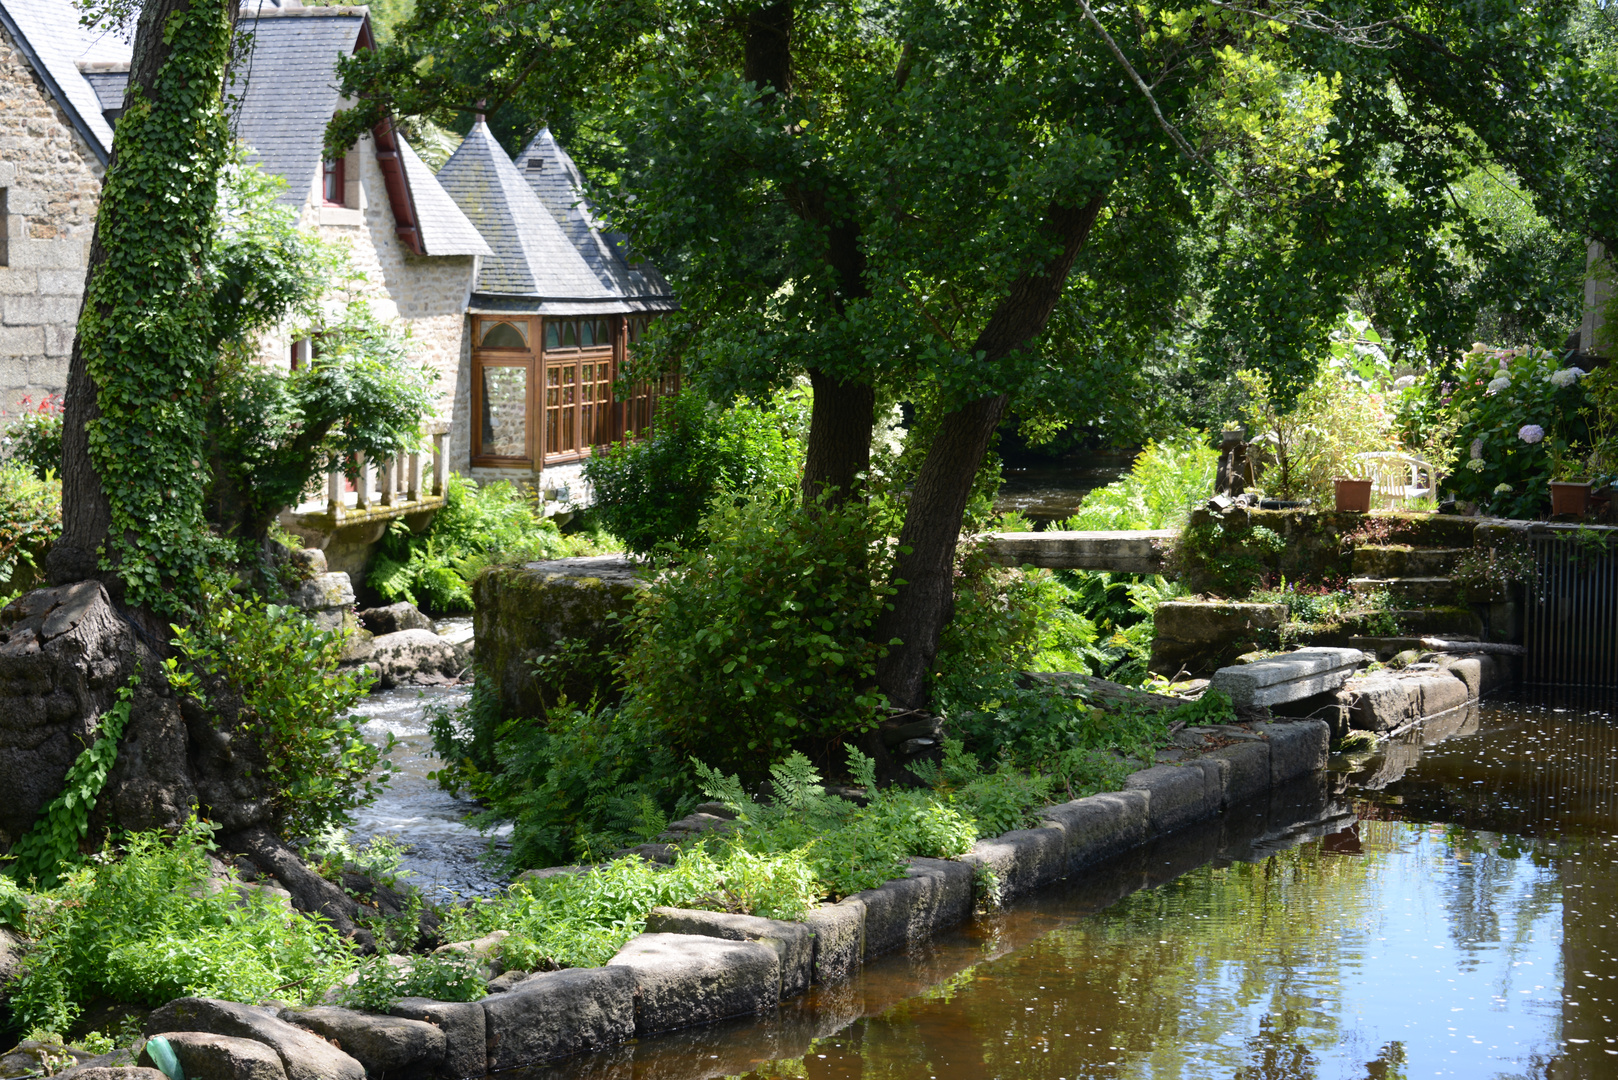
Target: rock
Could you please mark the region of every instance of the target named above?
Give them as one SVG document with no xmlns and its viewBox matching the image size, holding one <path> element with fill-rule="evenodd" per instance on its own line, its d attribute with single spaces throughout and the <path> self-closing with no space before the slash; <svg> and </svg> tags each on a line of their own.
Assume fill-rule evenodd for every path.
<svg viewBox="0 0 1618 1080">
<path fill-rule="evenodd" d="M 437 947 L 433 950 L 435 954 L 457 953 L 469 956 L 481 961 L 491 961 L 498 956 L 502 943 L 510 936 L 510 932 L 505 930 L 496 930 L 480 938 L 448 943 Z"/>
<path fill-rule="evenodd" d="M 504 972 L 486 980 L 487 984 L 487 993 L 491 994 L 500 993 L 512 989 L 519 983 L 530 977 L 534 973 L 524 970 L 513 970 Z"/>
<path fill-rule="evenodd" d="M 92 1063 L 95 1056 L 85 1051 L 63 1046 L 60 1042 L 31 1039 L 26 1039 L 0 1056 L 0 1076 L 21 1077 L 32 1075 L 52 1075 L 80 1065 Z"/>
<path fill-rule="evenodd" d="M 778 993 L 780 1000 L 807 992 L 813 978 L 814 931 L 802 923 L 726 913 L 655 906 L 647 917 L 646 932 L 696 935 L 731 940 L 759 942 L 775 950 L 780 968 L 781 982 Z"/>
<path fill-rule="evenodd" d="M 126 1066 L 88 1066 L 80 1068 L 70 1069 L 56 1075 L 59 1080 L 168 1080 L 165 1074 L 154 1068 Z"/>
<path fill-rule="evenodd" d="M 318 573 L 289 591 L 288 605 L 306 611 L 322 611 L 343 608 L 352 608 L 355 602 L 355 596 L 349 575 L 341 572 Z"/>
<path fill-rule="evenodd" d="M 373 660 L 375 654 L 374 635 L 368 630 L 361 628 L 355 628 L 347 635 L 339 662 L 344 666 L 357 666 Z"/>
<path fill-rule="evenodd" d="M 609 653 L 620 645 L 622 626 L 615 616 L 627 616 L 643 583 L 640 565 L 625 556 L 615 555 L 491 567 L 474 581 L 475 627 L 474 656 L 477 666 L 495 682 L 504 716 L 543 716 L 546 703 L 532 675 L 530 663 L 568 639 L 583 639 L 595 654 Z M 562 686 L 570 700 L 585 701 L 599 688 L 583 673 Z"/>
<path fill-rule="evenodd" d="M 1270 750 L 1272 787 L 1279 788 L 1292 781 L 1324 770 L 1327 764 L 1330 736 L 1328 724 L 1318 720 L 1300 720 L 1286 723 L 1271 723 L 1266 729 Z"/>
<path fill-rule="evenodd" d="M 305 548 L 289 549 L 286 558 L 288 564 L 295 568 L 301 578 L 307 580 L 327 573 L 329 568 L 325 552 L 318 548 Z"/>
<path fill-rule="evenodd" d="M 943 721 L 937 717 L 928 717 L 912 722 L 890 726 L 884 724 L 878 731 L 883 744 L 891 748 L 898 746 L 912 739 L 941 739 L 943 734 Z"/>
<path fill-rule="evenodd" d="M 507 992 L 486 997 L 481 1003 L 486 1015 L 487 1070 L 491 1072 L 542 1062 L 590 1049 L 596 1049 L 624 1041 L 636 1035 L 636 976 L 632 969 L 610 966 L 565 970 L 534 975 Z M 747 946 L 766 952 L 773 960 L 773 953 L 761 946 Z"/>
<path fill-rule="evenodd" d="M 1448 670 L 1441 669 L 1412 676 L 1409 680 L 1419 692 L 1419 716 L 1428 717 L 1464 706 L 1469 699 L 1468 686 Z"/>
<path fill-rule="evenodd" d="M 1224 805 L 1228 807 L 1264 795 L 1271 787 L 1270 747 L 1265 741 L 1244 741 L 1212 751 L 1206 756 L 1227 762 L 1229 767 L 1225 777 Z"/>
<path fill-rule="evenodd" d="M 984 865 L 994 872 L 999 889 L 999 900 L 1005 902 L 1066 876 L 1068 868 L 1066 830 L 1061 824 L 1054 822 L 1044 828 L 1013 830 L 999 836 L 977 841 L 971 851 L 960 860 L 973 866 Z"/>
<path fill-rule="evenodd" d="M 413 629 L 437 631 L 433 621 L 407 601 L 400 601 L 390 605 L 360 610 L 357 615 L 362 626 L 374 635 L 380 636 Z"/>
<path fill-rule="evenodd" d="M 166 1031 L 160 1033 L 171 1045 L 187 1080 L 286 1080 L 286 1074 L 279 1056 L 270 1046 L 256 1040 L 191 1031 Z M 141 1065 L 156 1069 L 157 1065 L 144 1049 L 139 1060 Z"/>
<path fill-rule="evenodd" d="M 1300 649 L 1255 663 L 1218 669 L 1212 677 L 1211 686 L 1227 693 L 1236 706 L 1271 706 L 1300 700 L 1341 687 L 1370 658 L 1357 649 L 1323 648 Z"/>
<path fill-rule="evenodd" d="M 814 935 L 813 952 L 813 982 L 821 984 L 840 983 L 850 978 L 858 971 L 864 952 L 864 904 L 857 899 L 847 898 L 837 904 L 823 904 L 806 914 L 804 922 Z"/>
<path fill-rule="evenodd" d="M 1207 774 L 1204 770 L 1187 766 L 1159 765 L 1130 775 L 1126 781 L 1126 790 L 1139 790 L 1149 794 L 1148 813 L 1152 832 L 1159 835 L 1174 831 L 1218 813 L 1223 801 L 1223 793 L 1217 788 L 1217 780 L 1211 785 Z"/>
<path fill-rule="evenodd" d="M 1351 680 L 1336 693 L 1336 701 L 1346 709 L 1348 726 L 1355 729 L 1380 733 L 1397 729 L 1418 716 L 1419 696 L 1407 693 L 1407 681 L 1389 674 L 1379 673 Z"/>
<path fill-rule="evenodd" d="M 333 1006 L 322 1006 L 303 1010 L 282 1009 L 280 1016 L 287 1022 L 306 1029 L 333 1043 L 364 1066 L 367 1076 L 375 1078 L 412 1067 L 435 1072 L 445 1059 L 446 1042 L 444 1033 L 432 1023 L 394 1016 L 361 1012 Z"/>
<path fill-rule="evenodd" d="M 527 881 L 536 881 L 558 876 L 586 874 L 598 868 L 598 864 L 577 864 L 573 865 L 525 870 L 514 878 L 514 884 Z"/>
<path fill-rule="evenodd" d="M 421 998 L 405 998 L 395 1004 L 390 1011 L 391 1015 L 433 1024 L 442 1031 L 445 1041 L 445 1054 L 437 1069 L 437 1076 L 450 1080 L 484 1076 L 488 1071 L 488 1058 L 485 1009 L 482 1002 L 454 1003 Z"/>
<path fill-rule="evenodd" d="M 467 666 L 463 651 L 428 630 L 410 629 L 376 637 L 373 641 L 372 663 L 377 670 L 379 690 L 410 684 L 437 685 L 455 680 Z"/>
<path fill-rule="evenodd" d="M 671 823 L 659 839 L 672 842 L 684 840 L 702 833 L 716 830 L 724 831 L 729 829 L 733 820 L 702 812 L 694 812 L 686 817 Z"/>
<path fill-rule="evenodd" d="M 767 1012 L 778 1005 L 781 974 L 776 950 L 753 941 L 734 941 L 693 935 L 646 933 L 631 939 L 607 965 L 631 972 L 634 980 L 636 1035 L 643 1036 L 737 1016 Z"/>
<path fill-rule="evenodd" d="M 364 1080 L 365 1069 L 360 1062 L 309 1031 L 281 1020 L 272 1009 L 206 998 L 189 997 L 177 999 L 157 1009 L 148 1018 L 143 1031 L 149 1035 L 172 1031 L 195 1031 L 255 1040 L 271 1047 L 279 1057 L 288 1080 Z"/>
<path fill-rule="evenodd" d="M 937 933 L 965 921 L 970 916 L 974 902 L 974 872 L 972 867 L 960 861 L 914 858 L 906 877 L 855 895 L 865 908 L 865 959 L 929 939 Z"/>
<path fill-rule="evenodd" d="M 0 927 L 0 1000 L 4 1000 L 7 984 L 20 973 L 25 949 L 23 939 L 9 929 Z"/>
<path fill-rule="evenodd" d="M 1064 829 L 1068 872 L 1099 862 L 1144 843 L 1149 835 L 1149 797 L 1145 791 L 1131 790 L 1122 792 L 1099 794 L 1038 810 L 1039 817 L 1059 823 Z"/>
<path fill-rule="evenodd" d="M 1207 675 L 1230 663 L 1240 654 L 1259 647 L 1274 647 L 1279 629 L 1287 617 L 1286 605 L 1211 601 L 1175 600 L 1160 605 L 1155 612 L 1151 670 L 1172 678 L 1182 669 L 1193 675 Z"/>
</svg>

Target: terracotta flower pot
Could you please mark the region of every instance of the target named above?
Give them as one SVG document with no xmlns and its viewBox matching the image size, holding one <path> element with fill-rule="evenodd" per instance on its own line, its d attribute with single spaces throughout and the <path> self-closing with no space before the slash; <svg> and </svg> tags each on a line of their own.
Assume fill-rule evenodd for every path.
<svg viewBox="0 0 1618 1080">
<path fill-rule="evenodd" d="M 1370 511 L 1373 483 L 1372 479 L 1335 478 L 1335 510 L 1343 512 L 1366 513 Z"/>
<path fill-rule="evenodd" d="M 1591 489 L 1591 484 L 1584 482 L 1561 482 L 1553 481 L 1549 484 L 1551 500 L 1551 516 L 1572 515 L 1583 515 L 1588 508 Z"/>
</svg>

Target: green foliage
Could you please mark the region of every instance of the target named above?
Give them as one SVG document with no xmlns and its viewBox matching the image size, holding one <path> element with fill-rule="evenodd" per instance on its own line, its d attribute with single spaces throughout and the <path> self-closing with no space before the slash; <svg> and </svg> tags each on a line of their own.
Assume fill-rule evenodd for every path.
<svg viewBox="0 0 1618 1080">
<path fill-rule="evenodd" d="M 118 690 L 118 700 L 103 714 L 101 730 L 94 743 L 82 750 L 66 772 L 61 791 L 42 811 L 32 827 L 12 847 L 6 872 L 21 881 L 37 881 L 42 888 L 54 888 L 64 871 L 83 862 L 81 846 L 89 834 L 89 819 L 118 754 L 118 742 L 127 723 L 137 676 Z"/>
<path fill-rule="evenodd" d="M 1153 530 L 1176 529 L 1184 524 L 1189 511 L 1212 495 L 1219 452 L 1208 444 L 1203 432 L 1185 431 L 1159 442 L 1149 441 L 1133 462 L 1130 472 L 1121 479 L 1087 494 L 1076 513 L 1057 527 L 1067 530 Z"/>
<path fill-rule="evenodd" d="M 1250 400 L 1244 412 L 1250 427 L 1249 440 L 1261 454 L 1272 457 L 1259 483 L 1266 495 L 1283 499 L 1309 499 L 1319 506 L 1332 505 L 1334 477 L 1360 476 L 1363 471 L 1354 460 L 1356 454 L 1397 449 L 1394 413 L 1383 394 L 1346 375 L 1339 366 L 1327 362 L 1286 411 L 1275 400 L 1268 379 L 1254 372 L 1241 373 Z"/>
<path fill-rule="evenodd" d="M 486 984 L 482 976 L 480 962 L 471 956 L 454 953 L 435 954 L 412 957 L 405 965 L 396 965 L 388 955 L 374 955 L 360 962 L 354 972 L 355 980 L 340 991 L 337 1003 L 343 1007 L 385 1013 L 403 997 L 423 997 L 441 1001 L 470 1002 L 479 1000 L 486 995 Z"/>
<path fill-rule="evenodd" d="M 446 483 L 445 504 L 424 534 L 415 534 L 402 522 L 395 522 L 386 534 L 366 582 L 387 601 L 404 600 L 437 613 L 472 610 L 470 583 L 484 567 L 503 561 L 527 561 L 599 554 L 615 548 L 610 538 L 582 533 L 563 536 L 552 521 L 539 514 L 532 499 L 507 481 L 482 485 L 453 473 Z"/>
<path fill-rule="evenodd" d="M 391 886 L 396 885 L 402 861 L 410 847 L 387 835 L 374 835 L 364 844 L 357 847 L 349 840 L 347 828 L 330 822 L 316 832 L 301 852 L 305 860 L 322 876 L 340 884 L 343 869 L 352 869 L 375 881 Z"/>
<path fill-rule="evenodd" d="M 1254 590 L 1247 598 L 1250 602 L 1285 604 L 1288 609 L 1288 619 L 1280 629 L 1279 644 L 1284 647 L 1352 626 L 1366 633 L 1382 636 L 1395 636 L 1401 633 L 1391 594 L 1384 589 L 1361 595 L 1349 588 L 1287 581 L 1283 578 L 1278 587 Z"/>
<path fill-rule="evenodd" d="M 37 570 L 44 552 L 60 534 L 62 517 L 62 485 L 53 473 L 42 480 L 18 461 L 0 463 L 0 592 L 12 591 L 20 571 Z"/>
<path fill-rule="evenodd" d="M 266 998 L 317 1000 L 353 966 L 349 948 L 326 923 L 290 911 L 256 889 L 240 894 L 224 882 L 216 889 L 207 859 L 211 827 L 193 820 L 172 841 L 155 832 L 126 835 L 120 856 L 103 855 L 70 875 L 58 890 L 33 898 L 26 915 L 27 933 L 33 942 L 25 972 L 12 990 L 11 1005 L 19 1026 L 67 1030 L 89 1002 L 102 996 L 152 1008 L 179 996 L 196 995 L 251 1002 Z"/>
<path fill-rule="evenodd" d="M 105 258 L 89 281 L 77 334 L 88 375 L 97 386 L 96 416 L 86 423 L 90 458 L 110 506 L 110 525 L 101 555 L 103 568 L 116 571 L 126 584 L 128 603 L 162 612 L 181 611 L 196 594 L 200 573 L 220 550 L 205 523 L 199 469 L 208 456 L 205 432 L 205 391 L 215 367 L 222 325 L 206 263 L 218 225 L 216 184 L 230 157 L 231 137 L 221 97 L 233 34 L 228 4 L 205 4 L 171 11 L 158 31 L 170 49 L 149 93 L 133 85 L 118 123 L 118 153 L 102 187 L 97 234 Z"/>
<path fill-rule="evenodd" d="M 0 447 L 10 461 L 20 463 L 42 481 L 61 471 L 62 459 L 63 401 L 58 395 L 46 394 L 36 406 L 27 395 L 20 400 L 21 410 L 17 418 L 6 425 L 4 435 L 0 439 Z"/>
<path fill-rule="evenodd" d="M 1284 538 L 1267 527 L 1251 525 L 1244 520 L 1227 521 L 1211 517 L 1193 522 L 1182 529 L 1171 555 L 1181 579 L 1195 590 L 1228 597 L 1244 597 L 1261 585 L 1271 573 L 1270 564 L 1273 557 L 1286 549 Z"/>
<path fill-rule="evenodd" d="M 29 905 L 29 894 L 21 888 L 13 878 L 4 873 L 0 873 L 0 928 L 24 929 L 26 913 Z"/>
<path fill-rule="evenodd" d="M 802 461 L 798 435 L 806 420 L 802 394 L 776 393 L 766 408 L 742 398 L 721 409 L 708 403 L 696 390 L 687 389 L 675 398 L 661 401 L 649 437 L 601 450 L 585 463 L 585 475 L 596 493 L 597 511 L 605 527 L 638 554 L 647 554 L 661 547 L 693 548 L 707 542 L 702 520 L 713 499 L 722 493 L 745 497 L 748 492 L 771 494 L 794 487 Z"/>
<path fill-rule="evenodd" d="M 623 669 L 626 715 L 655 719 L 675 749 L 754 776 L 802 737 L 840 738 L 873 727 L 882 698 L 874 689 L 875 664 L 884 647 L 869 638 L 893 588 L 886 584 L 893 552 L 886 540 L 893 510 L 884 500 L 800 509 L 764 498 L 739 505 L 720 500 L 703 520 L 709 546 L 690 553 L 643 591 L 628 625 L 630 645 Z"/>
<path fill-rule="evenodd" d="M 264 756 L 263 774 L 272 786 L 277 823 L 292 834 L 315 835 L 329 824 L 347 821 L 354 808 L 374 798 L 391 767 L 385 758 L 392 744 L 380 748 L 366 743 L 351 712 L 366 694 L 371 676 L 337 670 L 345 638 L 320 629 L 300 611 L 266 603 L 257 597 L 207 594 L 197 620 L 187 627 L 174 627 L 174 644 L 186 662 L 167 661 L 169 677 L 176 690 L 217 708 L 239 700 L 238 724 L 247 741 Z"/>
</svg>

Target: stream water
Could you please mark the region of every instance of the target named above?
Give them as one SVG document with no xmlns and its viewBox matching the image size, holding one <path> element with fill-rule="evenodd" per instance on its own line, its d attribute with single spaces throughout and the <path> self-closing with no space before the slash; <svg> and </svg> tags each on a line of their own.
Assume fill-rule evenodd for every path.
<svg viewBox="0 0 1618 1080">
<path fill-rule="evenodd" d="M 760 1021 L 738 1021 L 652 1039 L 532 1071 L 547 1078 L 878 1077 L 888 1080 L 979 1078 L 1219 1078 L 1223 1080 L 1388 1080 L 1396 1078 L 1618 1078 L 1618 851 L 1618 727 L 1609 704 L 1526 695 L 1503 698 L 1408 735 L 1374 756 L 1338 763 L 1325 788 L 1311 784 L 1158 843 L 911 952 L 873 961 L 850 985 L 817 989 Z"/>
</svg>

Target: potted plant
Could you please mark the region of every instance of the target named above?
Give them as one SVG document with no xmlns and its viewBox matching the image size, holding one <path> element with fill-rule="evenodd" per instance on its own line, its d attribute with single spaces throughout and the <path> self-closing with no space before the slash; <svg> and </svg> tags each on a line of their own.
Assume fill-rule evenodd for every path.
<svg viewBox="0 0 1618 1080">
<path fill-rule="evenodd" d="M 1572 447 L 1556 439 L 1550 447 L 1551 469 L 1550 492 L 1552 517 L 1567 515 L 1582 516 L 1588 509 L 1592 485 L 1586 471 L 1586 459 Z"/>
<path fill-rule="evenodd" d="M 1342 512 L 1368 513 L 1371 507 L 1373 480 L 1369 478 L 1339 478 L 1334 478 L 1335 510 Z"/>
</svg>

